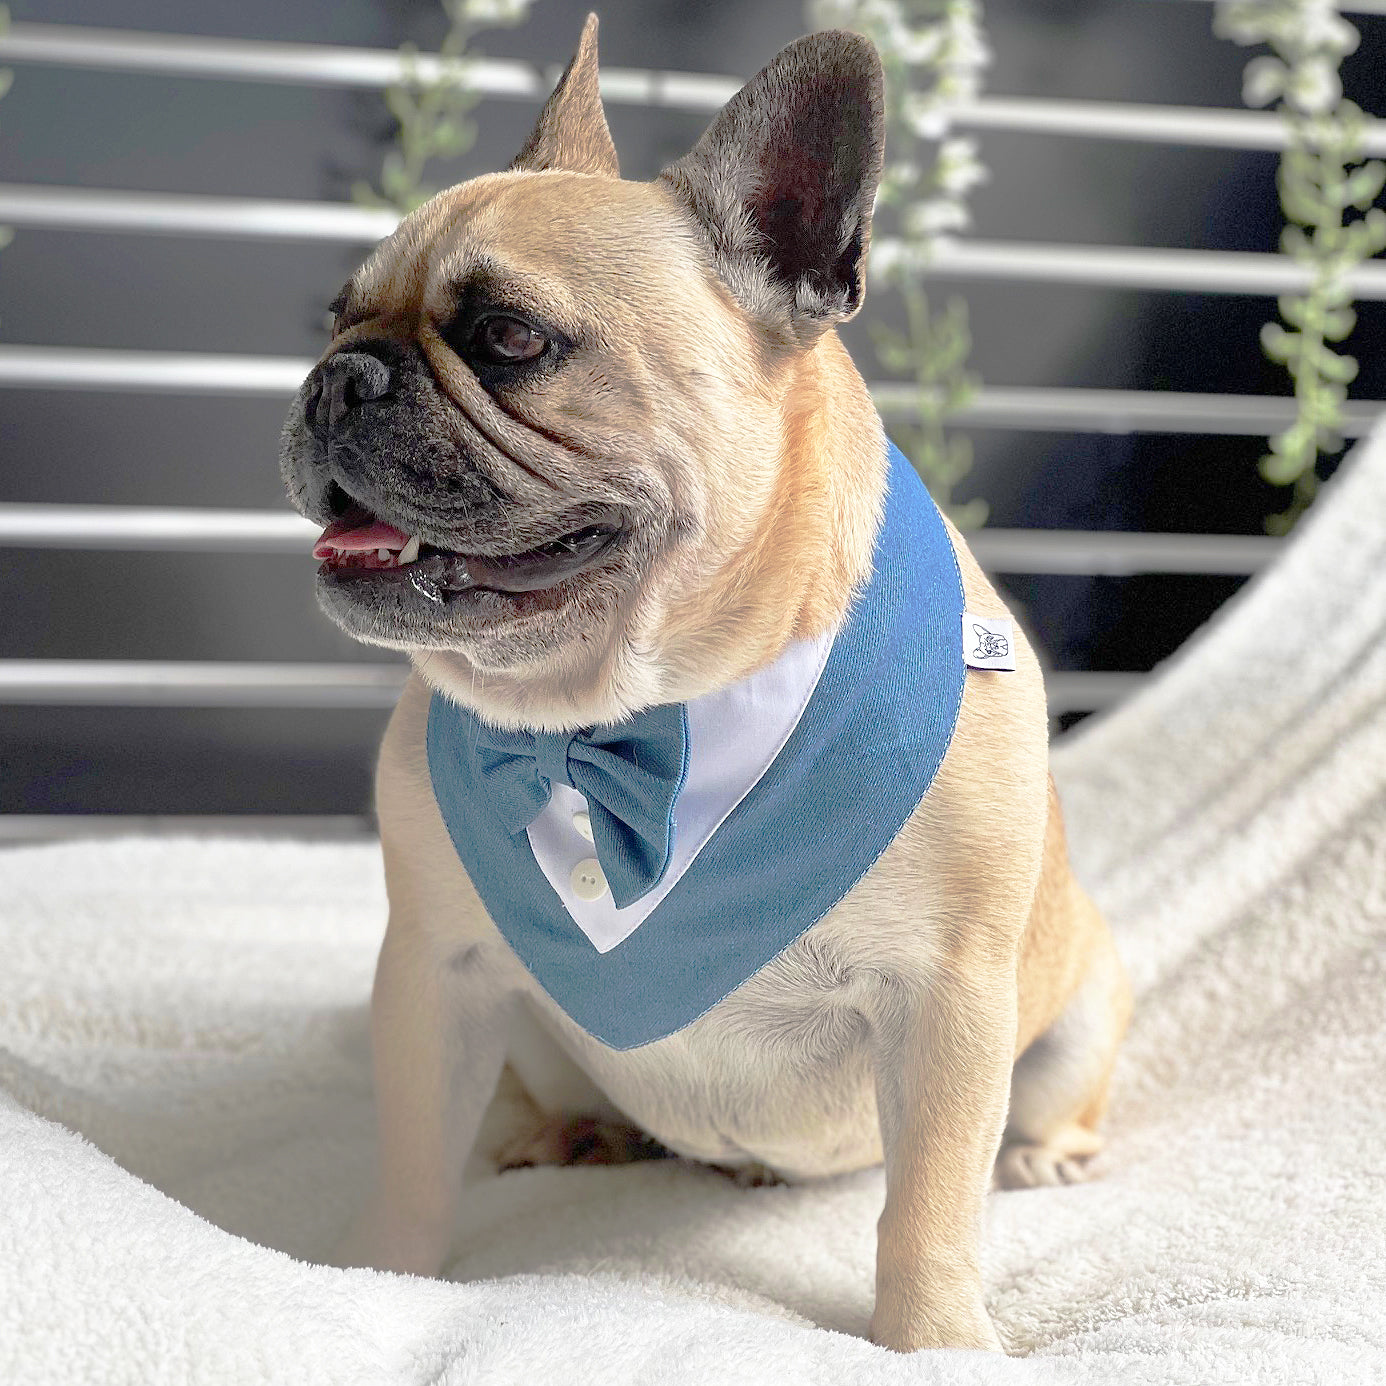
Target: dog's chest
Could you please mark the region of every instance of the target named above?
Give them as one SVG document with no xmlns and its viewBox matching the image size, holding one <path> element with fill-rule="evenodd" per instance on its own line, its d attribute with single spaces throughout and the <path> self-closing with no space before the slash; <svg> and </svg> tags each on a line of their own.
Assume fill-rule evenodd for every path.
<svg viewBox="0 0 1386 1386">
<path fill-rule="evenodd" d="M 861 929 L 859 902 L 849 900 L 730 996 L 676 1034 L 635 1049 L 615 1050 L 593 1039 L 529 978 L 521 984 L 545 1027 L 614 1104 L 636 1124 L 682 1156 L 731 1165 L 757 1162 L 790 1176 L 815 1177 L 871 1166 L 882 1158 L 866 1014 L 878 1004 L 879 972 L 864 968 L 846 936 Z"/>
</svg>

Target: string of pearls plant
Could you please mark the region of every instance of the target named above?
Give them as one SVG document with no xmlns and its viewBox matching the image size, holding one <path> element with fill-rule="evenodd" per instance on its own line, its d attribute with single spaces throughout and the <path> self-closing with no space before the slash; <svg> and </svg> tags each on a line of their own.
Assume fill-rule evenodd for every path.
<svg viewBox="0 0 1386 1386">
<path fill-rule="evenodd" d="M 966 303 L 955 297 L 940 311 L 930 305 L 922 280 L 941 240 L 968 227 L 967 194 L 986 177 L 974 140 L 951 135 L 950 110 L 978 96 L 981 72 L 989 61 L 978 0 L 809 0 L 808 19 L 816 27 L 847 28 L 871 38 L 880 52 L 887 82 L 887 152 L 876 210 L 893 209 L 896 237 L 891 254 L 872 257 L 875 280 L 896 290 L 904 301 L 904 331 L 879 322 L 870 324 L 876 352 L 885 371 L 910 378 L 915 388 L 911 421 L 893 427 L 893 436 L 917 469 L 937 503 L 961 529 L 984 524 L 989 507 L 981 498 L 957 504 L 952 493 L 973 466 L 970 439 L 949 431 L 946 421 L 973 398 L 979 383 L 966 365 L 971 346 Z"/>
<path fill-rule="evenodd" d="M 426 78 L 420 74 L 417 48 L 410 44 L 400 48 L 402 79 L 385 91 L 385 104 L 398 125 L 394 145 L 384 157 L 378 189 L 364 180 L 353 185 L 353 199 L 363 205 L 393 208 L 405 215 L 438 191 L 426 181 L 427 166 L 434 160 L 459 157 L 473 146 L 478 131 L 468 114 L 481 98 L 468 86 L 468 61 L 477 55 L 468 49 L 474 36 L 483 29 L 515 26 L 527 19 L 533 0 L 441 0 L 449 25 L 438 50 L 438 72 Z"/>
<path fill-rule="evenodd" d="M 1215 11 L 1214 32 L 1243 46 L 1268 45 L 1273 53 L 1252 58 L 1244 71 L 1244 100 L 1251 106 L 1274 106 L 1288 124 L 1289 142 L 1278 169 L 1278 189 L 1286 223 L 1280 237 L 1281 250 L 1307 269 L 1312 279 L 1306 292 L 1278 298 L 1281 323 L 1268 322 L 1260 334 L 1267 357 L 1287 368 L 1293 380 L 1298 413 L 1287 431 L 1269 439 L 1269 451 L 1260 459 L 1260 475 L 1276 485 L 1293 487 L 1289 508 L 1265 521 L 1269 532 L 1284 534 L 1312 501 L 1319 486 L 1318 458 L 1342 450 L 1341 419 L 1348 386 L 1358 373 L 1356 359 L 1327 345 L 1347 338 L 1357 322 L 1348 281 L 1353 268 L 1386 247 L 1386 212 L 1372 206 L 1386 182 L 1386 164 L 1363 160 L 1364 113 L 1343 95 L 1339 72 L 1341 60 L 1358 46 L 1359 33 L 1337 13 L 1333 0 L 1224 0 Z"/>
</svg>

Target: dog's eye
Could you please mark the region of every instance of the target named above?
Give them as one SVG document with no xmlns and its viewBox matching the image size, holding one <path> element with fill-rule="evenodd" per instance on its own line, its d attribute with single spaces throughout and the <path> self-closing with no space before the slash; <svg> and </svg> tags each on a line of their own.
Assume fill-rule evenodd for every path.
<svg viewBox="0 0 1386 1386">
<path fill-rule="evenodd" d="M 498 315 L 485 318 L 477 324 L 471 343 L 472 354 L 486 361 L 499 364 L 532 360 L 542 354 L 549 344 L 549 339 L 525 322 L 512 317 Z"/>
</svg>

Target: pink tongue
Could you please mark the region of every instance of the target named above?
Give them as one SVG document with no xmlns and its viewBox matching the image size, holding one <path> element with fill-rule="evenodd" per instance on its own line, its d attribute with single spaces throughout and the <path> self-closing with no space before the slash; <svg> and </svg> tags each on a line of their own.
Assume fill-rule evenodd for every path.
<svg viewBox="0 0 1386 1386">
<path fill-rule="evenodd" d="M 315 543 L 312 556 L 321 559 L 326 558 L 335 552 L 360 552 L 381 549 L 400 551 L 408 544 L 410 537 L 382 521 L 377 520 L 365 525 L 353 525 L 348 521 L 340 521 L 328 526 Z"/>
</svg>

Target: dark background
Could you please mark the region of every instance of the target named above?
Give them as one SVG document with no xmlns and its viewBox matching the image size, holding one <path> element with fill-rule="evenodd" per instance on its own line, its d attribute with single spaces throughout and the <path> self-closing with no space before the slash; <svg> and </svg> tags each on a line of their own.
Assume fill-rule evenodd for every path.
<svg viewBox="0 0 1386 1386">
<path fill-rule="evenodd" d="M 392 127 L 379 92 L 120 74 L 16 64 L 13 90 L 0 104 L 0 180 L 21 183 L 312 200 L 346 198 L 352 181 L 375 176 Z M 352 813 L 364 811 L 383 712 L 0 706 L 0 813 Z M 15 344 L 317 356 L 326 305 L 361 256 L 351 246 L 23 230 L 0 256 L 0 340 Z M 394 658 L 351 643 L 317 612 L 311 597 L 311 558 L 0 549 L 0 658 L 342 660 Z M 0 390 L 0 500 L 264 508 L 284 505 L 275 463 L 284 398 Z M 977 134 L 991 181 L 972 195 L 975 236 L 988 239 L 1274 251 L 1279 227 L 1274 155 L 994 131 Z M 1021 283 L 947 282 L 937 297 L 963 296 L 971 311 L 974 368 L 989 386 L 1071 386 L 1285 394 L 1287 378 L 1261 356 L 1256 333 L 1274 310 L 1272 299 L 1131 292 Z M 1255 533 L 1285 498 L 1257 479 L 1258 438 L 974 431 L 978 465 L 959 495 L 985 494 L 996 526 Z M 1211 36 L 1212 5 L 1171 0 L 1015 0 L 985 6 L 994 61 L 984 80 L 989 94 L 1108 99 L 1238 108 L 1246 51 Z M 1239 579 L 1157 576 L 1123 579 L 1036 577 L 1003 580 L 1056 669 L 1147 670 L 1237 588 Z M 444 25 L 434 0 L 225 0 L 188 6 L 164 0 L 10 0 L 13 20 L 392 48 L 407 40 L 433 50 Z M 735 0 L 601 0 L 603 63 L 749 76 L 806 27 L 800 4 Z M 626 177 L 647 178 L 698 138 L 705 115 L 614 105 L 607 111 Z M 476 46 L 486 54 L 562 64 L 570 54 L 589 0 L 539 0 L 523 28 L 486 33 Z M 495 99 L 478 107 L 479 142 L 437 180 L 454 181 L 504 165 L 525 139 L 537 106 Z M 1352 15 L 1364 42 L 1344 71 L 1349 95 L 1378 116 L 1386 20 Z M 1354 397 L 1386 396 L 1383 304 L 1364 304 L 1350 349 L 1363 364 Z M 846 333 L 867 379 L 882 379 L 859 323 Z M 876 295 L 865 315 L 890 316 L 887 296 Z"/>
</svg>

